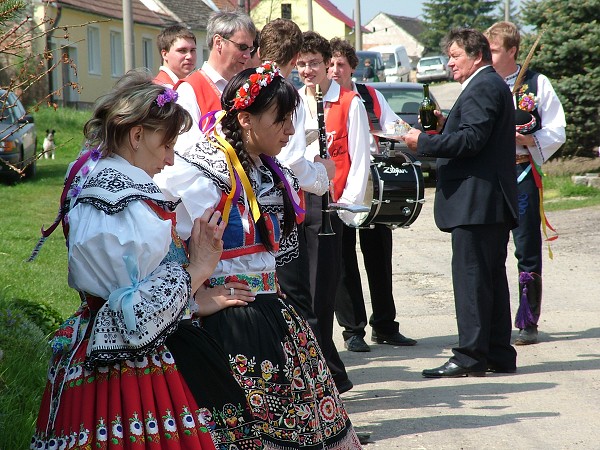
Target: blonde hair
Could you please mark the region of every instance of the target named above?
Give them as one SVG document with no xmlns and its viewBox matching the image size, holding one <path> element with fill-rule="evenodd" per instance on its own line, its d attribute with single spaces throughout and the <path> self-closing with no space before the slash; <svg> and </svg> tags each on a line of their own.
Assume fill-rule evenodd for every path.
<svg viewBox="0 0 600 450">
<path fill-rule="evenodd" d="M 515 61 L 518 57 L 520 42 L 520 34 L 516 25 L 510 22 L 504 21 L 500 21 L 489 27 L 484 33 L 488 41 L 499 40 L 504 48 L 508 50 L 516 46 Z"/>
</svg>

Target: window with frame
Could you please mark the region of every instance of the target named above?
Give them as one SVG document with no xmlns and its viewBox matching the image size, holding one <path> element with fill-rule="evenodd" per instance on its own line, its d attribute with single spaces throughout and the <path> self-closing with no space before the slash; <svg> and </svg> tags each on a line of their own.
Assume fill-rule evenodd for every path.
<svg viewBox="0 0 600 450">
<path fill-rule="evenodd" d="M 288 3 L 282 3 L 281 6 L 281 18 L 291 20 L 292 18 L 292 5 Z"/>
<path fill-rule="evenodd" d="M 87 28 L 88 72 L 92 74 L 101 74 L 101 58 L 100 35 L 100 31 L 98 27 L 88 26 Z"/>
<path fill-rule="evenodd" d="M 110 35 L 111 63 L 111 75 L 114 77 L 118 77 L 124 74 L 124 55 L 122 33 L 115 30 L 111 30 Z"/>
<path fill-rule="evenodd" d="M 154 71 L 154 54 L 155 48 L 153 40 L 149 38 L 142 38 L 142 65 L 152 71 Z"/>
</svg>

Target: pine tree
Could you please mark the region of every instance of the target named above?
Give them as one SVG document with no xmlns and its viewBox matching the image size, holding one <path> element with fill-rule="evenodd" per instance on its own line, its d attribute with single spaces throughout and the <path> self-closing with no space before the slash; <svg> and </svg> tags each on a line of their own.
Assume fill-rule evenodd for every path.
<svg viewBox="0 0 600 450">
<path fill-rule="evenodd" d="M 545 31 L 531 64 L 531 68 L 544 74 L 550 79 L 563 105 L 567 121 L 567 141 L 560 152 L 562 156 L 593 156 L 600 143 L 600 0 L 580 0 L 576 2 L 566 2 L 562 0 L 547 0 L 537 1 L 531 0 L 522 7 L 522 19 L 525 24 L 534 27 L 534 31 L 522 40 L 520 59 L 525 57 L 539 30 Z"/>
<path fill-rule="evenodd" d="M 425 31 L 421 34 L 420 38 L 425 48 L 424 55 L 431 53 L 441 53 L 440 42 L 450 29 L 458 27 L 465 27 L 474 28 L 483 31 L 499 19 L 499 7 L 500 0 L 430 0 L 423 3 L 424 15 L 424 21 L 426 25 Z"/>
</svg>

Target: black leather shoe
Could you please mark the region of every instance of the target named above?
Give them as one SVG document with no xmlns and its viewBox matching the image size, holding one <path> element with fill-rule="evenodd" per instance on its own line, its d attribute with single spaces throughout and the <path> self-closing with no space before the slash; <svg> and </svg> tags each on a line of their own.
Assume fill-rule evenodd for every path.
<svg viewBox="0 0 600 450">
<path fill-rule="evenodd" d="M 530 345 L 538 343 L 538 333 L 537 326 L 531 326 L 533 327 L 528 327 L 519 331 L 519 336 L 515 340 L 514 345 Z"/>
<path fill-rule="evenodd" d="M 342 394 L 352 389 L 353 387 L 353 383 L 348 379 L 345 380 L 339 383 L 335 383 L 338 390 L 339 394 Z"/>
<path fill-rule="evenodd" d="M 517 368 L 515 367 L 509 367 L 497 366 L 492 364 L 488 364 L 487 371 L 487 372 L 503 374 L 512 374 L 517 372 Z"/>
<path fill-rule="evenodd" d="M 344 346 L 348 351 L 357 352 L 370 352 L 371 350 L 369 346 L 365 341 L 363 337 L 356 335 L 354 335 L 344 342 Z"/>
<path fill-rule="evenodd" d="M 418 342 L 415 340 L 404 336 L 398 332 L 389 335 L 378 333 L 373 331 L 372 335 L 371 340 L 379 344 L 387 344 L 397 346 L 413 346 Z"/>
<path fill-rule="evenodd" d="M 422 371 L 422 376 L 429 378 L 451 378 L 467 376 L 482 377 L 486 376 L 484 371 L 477 371 L 459 366 L 453 362 L 449 360 L 443 365 L 439 367 L 432 369 L 426 369 Z"/>
</svg>

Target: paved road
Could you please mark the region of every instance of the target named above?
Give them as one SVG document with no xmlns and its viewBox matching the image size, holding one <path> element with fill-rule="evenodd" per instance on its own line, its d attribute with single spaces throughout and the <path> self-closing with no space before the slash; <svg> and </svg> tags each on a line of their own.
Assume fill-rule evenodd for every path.
<svg viewBox="0 0 600 450">
<path fill-rule="evenodd" d="M 511 375 L 492 374 L 484 378 L 426 379 L 421 376 L 422 369 L 439 366 L 451 356 L 451 349 L 457 341 L 450 269 L 450 235 L 437 230 L 433 221 L 433 188 L 426 188 L 426 204 L 417 220 L 409 229 L 398 229 L 393 232 L 394 248 L 393 272 L 394 292 L 401 332 L 420 341 L 415 347 L 395 347 L 374 344 L 370 353 L 354 353 L 344 351 L 340 328 L 336 328 L 335 339 L 355 388 L 342 396 L 357 431 L 371 432 L 371 442 L 364 448 L 432 450 L 529 449 L 600 449 L 600 306 L 598 290 L 598 256 L 600 249 L 600 207 L 550 213 L 550 220 L 560 233 L 559 239 L 553 243 L 554 261 L 545 254 L 545 278 L 543 311 L 540 326 L 541 343 L 533 346 L 517 347 L 519 372 Z M 507 269 L 512 291 L 511 305 L 514 313 L 517 307 L 516 281 L 517 277 L 516 260 L 509 256 Z M 368 314 L 370 310 L 369 292 L 363 281 Z M 458 85 L 452 82 L 447 89 L 455 89 Z M 367 342 L 371 332 L 367 326 Z M 514 251 L 510 243 L 509 255 Z"/>
</svg>

